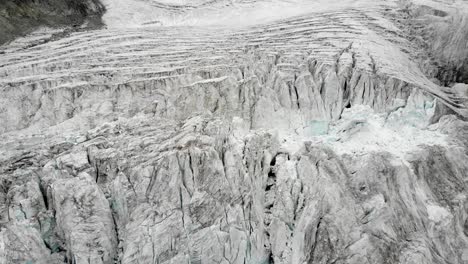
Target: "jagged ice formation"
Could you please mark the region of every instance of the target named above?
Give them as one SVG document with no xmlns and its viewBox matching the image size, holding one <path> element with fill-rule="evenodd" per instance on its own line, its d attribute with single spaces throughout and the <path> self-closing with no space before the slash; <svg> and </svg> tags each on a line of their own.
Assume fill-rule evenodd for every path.
<svg viewBox="0 0 468 264">
<path fill-rule="evenodd" d="M 105 0 L 104 29 L 68 33 L 59 39 L 50 37 L 61 30 L 44 29 L 0 47 L 0 264 L 13 263 L 346 263 L 466 263 L 468 259 L 468 129 L 466 103 L 468 88 L 460 68 L 466 67 L 466 27 L 452 21 L 467 21 L 467 5 L 461 1 L 303 1 L 261 1 Z M 448 33 L 446 23 L 456 28 Z"/>
</svg>

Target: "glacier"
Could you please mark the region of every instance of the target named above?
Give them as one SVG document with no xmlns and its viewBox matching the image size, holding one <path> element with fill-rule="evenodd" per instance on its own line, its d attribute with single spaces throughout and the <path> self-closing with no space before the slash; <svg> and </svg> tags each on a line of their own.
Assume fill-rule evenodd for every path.
<svg viewBox="0 0 468 264">
<path fill-rule="evenodd" d="M 231 264 L 290 263 L 400 263 L 411 264 L 438 263 L 468 263 L 468 73 L 468 2 L 459 0 L 356 0 L 317 1 L 295 0 L 102 0 L 104 25 L 98 29 L 43 27 L 0 46 L 0 264 L 19 263 L 72 264 L 149 263 Z"/>
</svg>

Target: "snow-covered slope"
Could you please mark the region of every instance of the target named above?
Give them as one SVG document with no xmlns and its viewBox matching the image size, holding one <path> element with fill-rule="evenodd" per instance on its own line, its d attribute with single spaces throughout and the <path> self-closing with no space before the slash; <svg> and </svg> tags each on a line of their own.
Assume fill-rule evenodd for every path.
<svg viewBox="0 0 468 264">
<path fill-rule="evenodd" d="M 190 1 L 168 0 L 118 0 L 114 1 L 108 0 L 104 0 L 103 2 L 108 10 L 104 17 L 105 23 L 111 28 L 151 26 L 193 26 L 226 25 L 233 27 L 258 24 L 273 21 L 298 15 L 316 12 L 316 13 L 329 11 L 346 10 L 354 8 L 375 8 L 384 5 L 395 5 L 392 3 L 386 3 L 383 1 L 373 1 L 365 0 L 353 1 L 349 0 L 331 1 L 322 0 L 318 1 L 290 0 L 261 0 L 257 1 L 245 0 L 206 0 Z"/>
<path fill-rule="evenodd" d="M 0 263 L 383 263 L 465 263 L 468 259 L 468 213 L 467 192 L 468 125 L 465 121 L 468 84 L 441 86 L 451 78 L 439 78 L 442 71 L 456 75 L 460 71 L 436 68 L 443 59 L 453 63 L 452 53 L 465 54 L 460 39 L 466 38 L 463 27 L 448 36 L 452 56 L 434 56 L 441 44 L 429 45 L 428 31 L 436 40 L 446 33 L 439 28 L 457 17 L 465 17 L 463 2 L 429 2 L 424 6 L 417 2 L 391 1 L 330 1 L 268 0 L 262 1 L 104 0 L 106 29 L 73 33 L 51 42 L 51 30 L 44 29 L 0 48 L 0 248 Z M 422 26 L 418 21 L 423 17 L 428 22 Z"/>
</svg>

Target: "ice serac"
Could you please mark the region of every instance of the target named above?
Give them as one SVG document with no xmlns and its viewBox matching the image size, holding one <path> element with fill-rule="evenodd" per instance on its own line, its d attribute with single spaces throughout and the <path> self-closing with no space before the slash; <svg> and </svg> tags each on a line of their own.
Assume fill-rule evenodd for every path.
<svg viewBox="0 0 468 264">
<path fill-rule="evenodd" d="M 468 87 L 462 70 L 467 59 L 462 40 L 468 41 L 464 24 L 466 5 L 463 1 L 315 1 L 155 1 L 123 0 L 105 1 L 107 29 L 74 33 L 50 42 L 50 32 L 42 30 L 0 48 L 0 263 L 213 263 L 234 264 L 257 263 L 397 263 L 414 264 L 428 263 L 465 264 L 468 260 L 468 138 L 467 107 Z M 443 30 L 448 25 L 456 26 L 454 31 Z"/>
<path fill-rule="evenodd" d="M 89 174 L 83 173 L 74 178 L 55 181 L 52 186 L 52 197 L 54 204 L 58 236 L 63 240 L 68 251 L 67 254 L 68 259 L 72 259 L 74 263 L 114 263 L 116 248 L 117 244 L 115 230 L 112 216 L 108 202 L 102 192 L 95 183 L 94 179 L 90 178 Z"/>
</svg>

